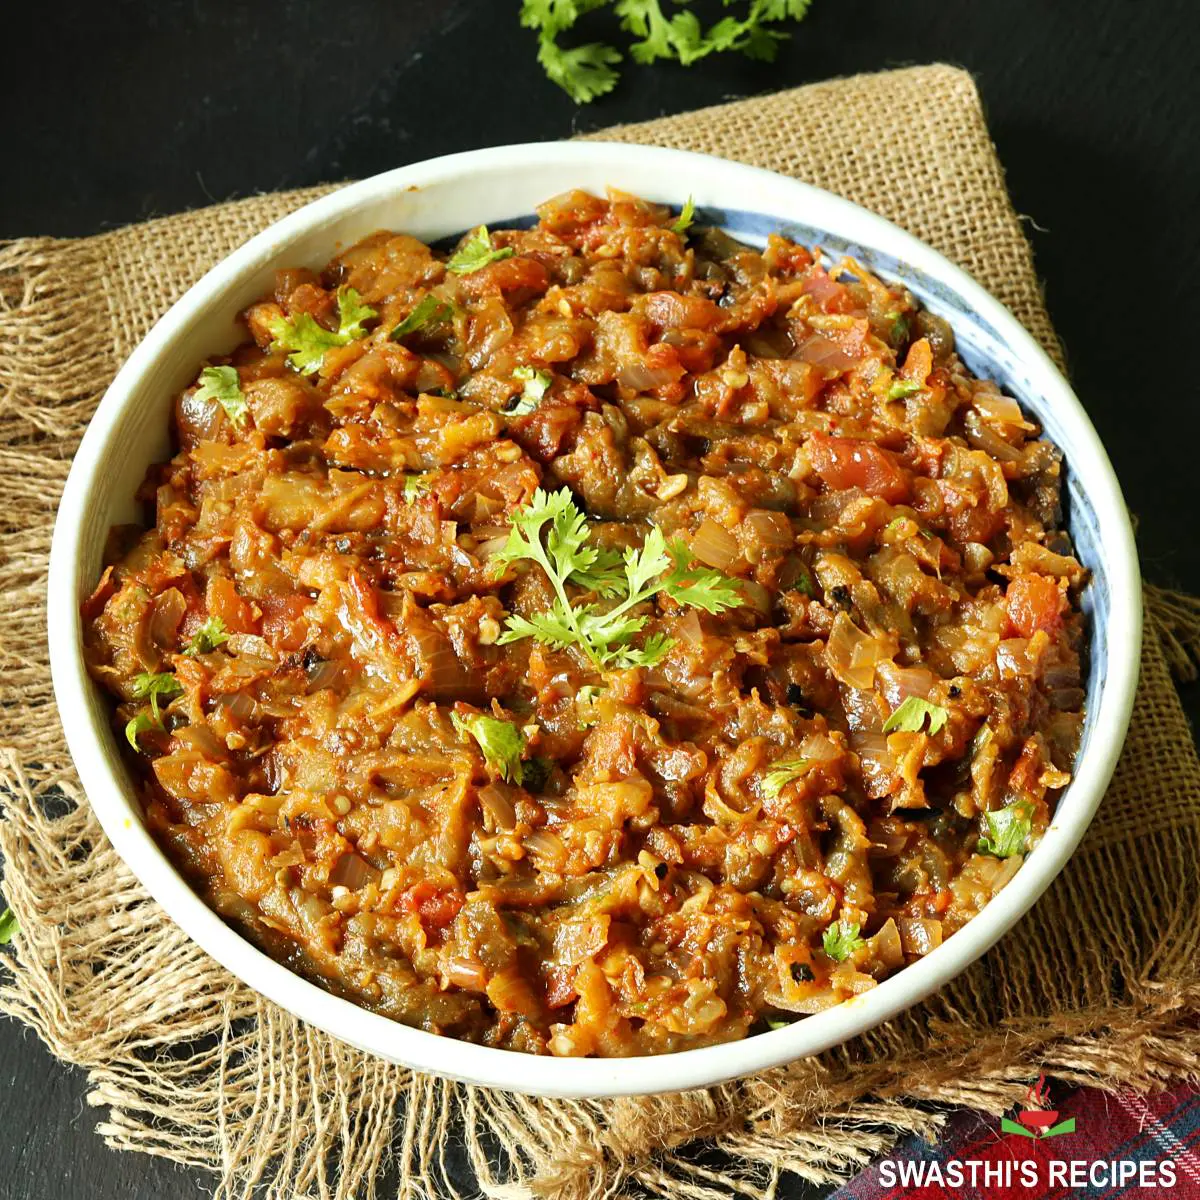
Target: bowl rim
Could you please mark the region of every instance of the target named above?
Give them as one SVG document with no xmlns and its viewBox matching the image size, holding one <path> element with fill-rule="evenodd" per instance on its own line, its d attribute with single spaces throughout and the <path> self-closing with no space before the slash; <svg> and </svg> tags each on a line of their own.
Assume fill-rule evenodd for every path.
<svg viewBox="0 0 1200 1200">
<path fill-rule="evenodd" d="M 1131 523 L 1110 461 L 1079 400 L 1049 357 L 1011 313 L 960 268 L 903 229 L 846 199 L 774 172 L 692 152 L 606 141 L 525 143 L 447 155 L 391 170 L 336 190 L 283 217 L 221 260 L 166 311 L 127 359 L 104 394 L 75 455 L 59 506 L 50 554 L 47 609 L 48 629 L 74 633 L 49 638 L 54 693 L 70 751 L 89 801 L 117 852 L 167 914 L 208 954 L 251 988 L 302 1020 L 352 1045 L 404 1066 L 458 1080 L 530 1094 L 583 1099 L 660 1093 L 708 1086 L 824 1051 L 872 1028 L 932 994 L 982 955 L 1033 905 L 1073 853 L 1104 795 L 1127 731 L 1139 669 L 1142 623 L 1140 574 Z M 951 288 L 1010 347 L 1061 420 L 1073 467 L 1094 507 L 1109 564 L 1110 627 L 1122 636 L 1108 638 L 1109 663 L 1088 745 L 1050 829 L 1011 881 L 972 921 L 936 950 L 864 994 L 774 1031 L 733 1042 L 661 1055 L 617 1059 L 557 1058 L 492 1048 L 411 1028 L 326 991 L 270 958 L 208 908 L 150 836 L 133 801 L 129 779 L 118 778 L 102 748 L 114 735 L 94 717 L 86 698 L 93 686 L 83 664 L 78 603 L 92 583 L 79 577 L 84 514 L 114 421 L 156 362 L 225 289 L 279 257 L 293 241 L 364 203 L 438 183 L 466 183 L 475 169 L 560 167 L 567 164 L 609 167 L 616 180 L 629 165 L 713 180 L 714 191 L 771 194 L 773 215 L 855 234 L 855 240 L 886 251 Z"/>
</svg>

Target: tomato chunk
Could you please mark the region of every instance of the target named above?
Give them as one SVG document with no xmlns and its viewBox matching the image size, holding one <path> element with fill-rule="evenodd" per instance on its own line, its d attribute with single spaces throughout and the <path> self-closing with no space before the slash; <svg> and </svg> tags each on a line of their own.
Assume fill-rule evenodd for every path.
<svg viewBox="0 0 1200 1200">
<path fill-rule="evenodd" d="M 1037 574 L 1018 575 L 1009 584 L 1005 598 L 1009 621 L 1017 633 L 1027 638 L 1031 637 L 1040 630 L 1052 635 L 1062 627 L 1067 604 L 1064 594 L 1053 580 Z"/>
<path fill-rule="evenodd" d="M 491 263 L 463 277 L 459 285 L 463 291 L 469 295 L 497 294 L 527 288 L 536 293 L 545 292 L 550 285 L 550 277 L 544 265 L 535 259 L 521 256 L 516 256 Z"/>
<path fill-rule="evenodd" d="M 458 889 L 442 890 L 428 881 L 422 881 L 409 888 L 399 897 L 395 907 L 400 914 L 416 913 L 424 926 L 436 929 L 443 929 L 453 921 L 464 902 L 464 893 Z"/>
<path fill-rule="evenodd" d="M 908 498 L 910 490 L 907 476 L 892 454 L 872 442 L 814 433 L 807 442 L 809 458 L 815 470 L 829 487 L 838 490 L 856 487 L 894 504 Z"/>
<path fill-rule="evenodd" d="M 288 596 L 266 596 L 261 603 L 263 611 L 262 636 L 277 649 L 296 651 L 302 646 L 308 631 L 304 616 L 312 602 L 307 596 L 296 594 Z"/>
<path fill-rule="evenodd" d="M 255 614 L 249 603 L 239 596 L 232 581 L 225 577 L 215 575 L 209 578 L 206 591 L 206 607 L 209 615 L 220 618 L 229 632 L 248 633 L 257 633 L 258 625 Z"/>
</svg>

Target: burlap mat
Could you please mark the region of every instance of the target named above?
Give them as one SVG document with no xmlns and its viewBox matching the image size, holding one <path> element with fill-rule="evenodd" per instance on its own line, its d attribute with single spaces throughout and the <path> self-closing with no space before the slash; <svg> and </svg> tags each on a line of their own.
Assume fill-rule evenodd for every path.
<svg viewBox="0 0 1200 1200">
<path fill-rule="evenodd" d="M 103 1137 L 112 1144 L 214 1169 L 223 1194 L 247 1194 L 257 1179 L 268 1195 L 370 1196 L 384 1169 L 406 1197 L 444 1188 L 444 1154 L 452 1129 L 461 1131 L 482 1191 L 494 1197 L 769 1194 L 783 1171 L 824 1183 L 851 1173 L 904 1132 L 937 1130 L 939 1105 L 967 1104 L 996 1113 L 1017 1100 L 1039 1067 L 1069 1081 L 1145 1085 L 1200 1072 L 1198 935 L 1200 931 L 1200 769 L 1167 665 L 1188 671 L 1200 628 L 1197 602 L 1148 590 L 1150 624 L 1132 730 L 1111 789 L 1084 844 L 1047 896 L 1001 945 L 938 996 L 874 1033 L 811 1061 L 713 1090 L 657 1100 L 583 1103 L 541 1101 L 450 1085 L 381 1063 L 301 1025 L 236 982 L 171 925 L 113 853 L 78 788 L 51 698 L 43 612 L 52 519 L 71 456 L 102 389 L 148 326 L 201 272 L 263 226 L 317 192 L 259 197 L 79 241 L 28 239 L 0 248 L 0 463 L 7 499 L 0 522 L 0 740 L 8 793 L 0 833 L 5 895 L 20 918 L 15 957 L 0 984 L 0 1007 L 35 1029 L 56 1056 L 87 1068 Z M 709 151 L 797 175 L 884 213 L 956 260 L 1010 306 L 1051 352 L 1058 353 L 1023 236 L 1007 197 L 971 79 L 957 69 L 930 67 L 841 81 L 613 131 L 605 136 Z"/>
</svg>

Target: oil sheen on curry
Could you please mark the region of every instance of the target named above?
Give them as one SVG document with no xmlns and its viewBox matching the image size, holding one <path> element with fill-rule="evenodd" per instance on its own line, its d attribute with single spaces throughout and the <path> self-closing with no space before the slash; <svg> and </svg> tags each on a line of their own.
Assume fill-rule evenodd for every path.
<svg viewBox="0 0 1200 1200">
<path fill-rule="evenodd" d="M 756 250 L 679 212 L 622 194 L 567 193 L 545 203 L 531 229 L 473 229 L 447 254 L 401 233 L 380 232 L 341 252 L 321 271 L 289 269 L 243 314 L 244 344 L 205 365 L 173 404 L 173 458 L 150 469 L 141 492 L 149 526 L 113 529 L 103 574 L 82 608 L 89 670 L 109 694 L 153 835 L 214 910 L 294 970 L 378 1013 L 432 1032 L 535 1054 L 613 1056 L 669 1052 L 752 1035 L 863 993 L 955 934 L 1011 879 L 1046 828 L 1077 751 L 1082 718 L 1080 568 L 1061 523 L 1061 456 L 1007 395 L 964 369 L 948 325 L 860 266 L 775 236 Z"/>
</svg>

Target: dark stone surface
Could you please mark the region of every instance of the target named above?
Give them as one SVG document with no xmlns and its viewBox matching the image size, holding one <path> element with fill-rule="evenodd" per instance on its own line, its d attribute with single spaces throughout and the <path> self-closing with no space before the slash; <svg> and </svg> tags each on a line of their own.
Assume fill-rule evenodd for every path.
<svg viewBox="0 0 1200 1200">
<path fill-rule="evenodd" d="M 1108 447 L 1139 523 L 1144 570 L 1150 579 L 1200 592 L 1195 489 L 1197 417 L 1195 280 L 1199 266 L 1200 137 L 1195 66 L 1200 35 L 1194 0 L 1011 0 L 1007 3 L 946 4 L 943 0 L 818 0 L 775 66 L 720 59 L 694 68 L 630 66 L 615 95 L 579 110 L 535 68 L 533 38 L 516 24 L 517 0 L 461 0 L 383 4 L 373 0 L 111 0 L 109 4 L 12 5 L 4 12 L 5 62 L 1 78 L 7 165 L 0 188 L 0 236 L 84 234 L 253 192 L 359 176 L 441 153 L 510 141 L 552 138 L 843 74 L 942 59 L 964 65 L 976 75 L 1016 207 L 1026 215 L 1053 318 L 1069 349 L 1074 382 Z M 113 1154 L 92 1133 L 98 1114 L 83 1105 L 84 1076 L 51 1060 L 32 1035 L 0 1022 L 0 1196 L 40 1200 L 190 1197 L 211 1190 L 208 1177 L 142 1156 Z M 787 1198 L 813 1193 L 787 1186 Z"/>
</svg>

